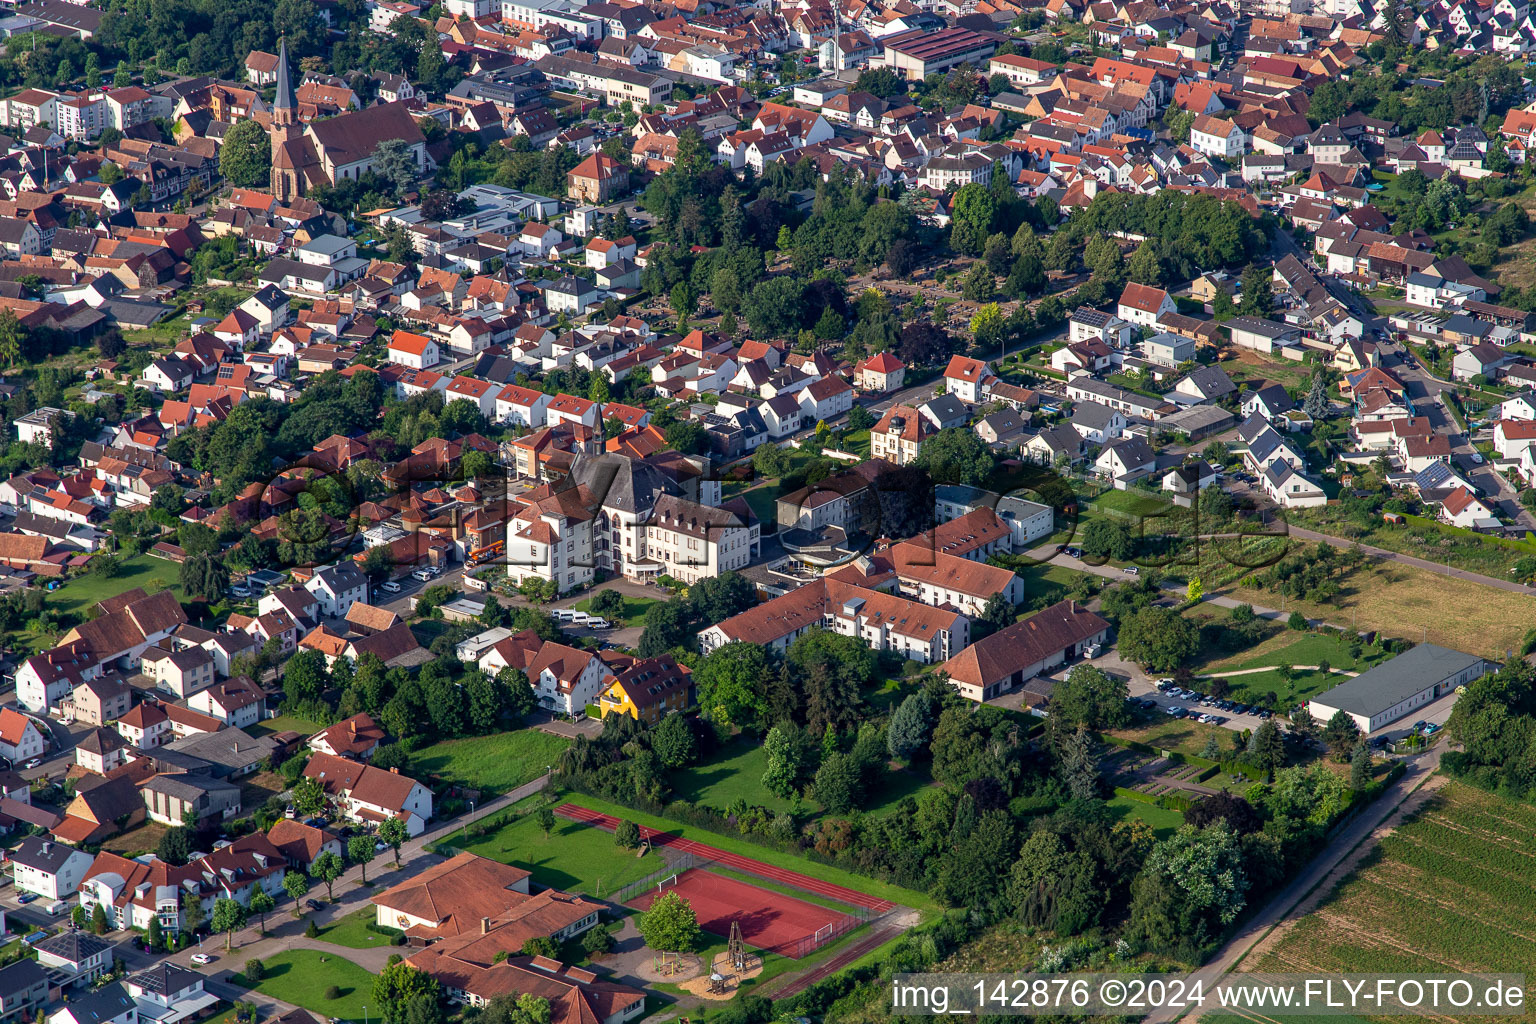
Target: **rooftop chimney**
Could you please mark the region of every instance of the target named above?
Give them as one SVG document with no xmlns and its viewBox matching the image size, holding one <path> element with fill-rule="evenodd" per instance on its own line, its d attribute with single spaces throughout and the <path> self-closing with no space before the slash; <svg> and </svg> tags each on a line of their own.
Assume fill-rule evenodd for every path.
<svg viewBox="0 0 1536 1024">
<path fill-rule="evenodd" d="M 480 921 L 481 929 L 481 934 L 484 935 L 488 934 L 490 930 L 490 917 L 481 917 Z"/>
</svg>

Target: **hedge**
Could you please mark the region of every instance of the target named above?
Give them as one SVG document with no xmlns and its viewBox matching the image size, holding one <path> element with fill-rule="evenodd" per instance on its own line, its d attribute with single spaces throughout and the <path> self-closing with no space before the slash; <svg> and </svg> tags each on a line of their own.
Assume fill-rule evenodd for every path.
<svg viewBox="0 0 1536 1024">
<path fill-rule="evenodd" d="M 1115 795 L 1170 810 L 1182 812 L 1190 808 L 1195 803 L 1186 797 L 1171 793 L 1157 796 L 1117 786 L 1114 790 Z"/>
</svg>

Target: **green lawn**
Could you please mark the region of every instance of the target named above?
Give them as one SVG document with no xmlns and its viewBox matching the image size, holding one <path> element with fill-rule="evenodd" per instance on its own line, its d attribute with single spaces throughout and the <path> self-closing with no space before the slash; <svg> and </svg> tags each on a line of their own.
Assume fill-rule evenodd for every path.
<svg viewBox="0 0 1536 1024">
<path fill-rule="evenodd" d="M 863 807 L 858 808 L 865 813 L 875 817 L 885 816 L 895 812 L 900 801 L 907 796 L 915 797 L 930 785 L 931 781 L 925 772 L 909 771 L 897 772 L 893 771 L 886 774 L 883 783 L 867 794 Z"/>
<path fill-rule="evenodd" d="M 483 794 L 497 794 L 507 792 L 544 774 L 569 744 L 569 740 L 533 729 L 526 729 L 515 732 L 444 741 L 415 752 L 410 759 L 414 771 L 433 774 L 453 783 L 480 789 Z"/>
<path fill-rule="evenodd" d="M 674 774 L 674 787 L 679 798 L 725 811 L 738 799 L 743 799 L 750 805 L 761 805 L 775 812 L 788 812 L 792 806 L 791 801 L 776 796 L 762 787 L 760 780 L 767 767 L 766 753 L 762 746 L 754 744 L 735 744 L 720 751 L 721 755 L 710 763 L 697 765 Z"/>
<path fill-rule="evenodd" d="M 164 589 L 171 589 L 180 601 L 179 568 L 175 563 L 145 554 L 121 560 L 118 572 L 110 578 L 101 577 L 89 572 L 72 579 L 46 597 L 50 608 L 66 613 L 81 614 L 95 604 L 139 586 L 151 594 Z"/>
<path fill-rule="evenodd" d="M 286 731 L 296 732 L 304 736 L 310 736 L 324 728 L 320 723 L 286 714 L 261 721 L 255 725 L 248 727 L 246 731 L 253 735 L 270 735 Z"/>
<path fill-rule="evenodd" d="M 1105 803 L 1118 820 L 1141 820 L 1151 825 L 1160 839 L 1170 836 L 1184 823 L 1183 814 L 1178 811 L 1171 810 L 1122 796 L 1114 796 Z"/>
<path fill-rule="evenodd" d="M 377 911 L 373 906 L 367 906 L 344 917 L 335 923 L 319 929 L 321 939 L 332 944 L 361 949 L 390 946 L 392 937 L 403 933 L 397 929 L 384 929 L 387 934 L 370 929 L 370 924 L 376 927 Z"/>
<path fill-rule="evenodd" d="M 1137 518 L 1162 512 L 1172 507 L 1171 503 L 1134 490 L 1118 490 L 1110 489 L 1094 498 L 1092 504 L 1095 510 L 1108 511 L 1132 518 Z"/>
<path fill-rule="evenodd" d="M 627 627 L 642 626 L 647 611 L 651 606 L 662 603 L 661 599 L 649 598 L 638 598 L 624 595 L 622 612 L 617 615 L 606 616 L 610 623 L 616 622 Z M 573 604 L 571 607 L 580 611 L 592 613 L 591 605 L 594 598 L 587 598 Z"/>
<path fill-rule="evenodd" d="M 499 862 L 517 865 L 532 871 L 534 882 L 563 891 L 601 896 L 662 868 L 665 864 L 659 854 L 652 852 L 637 858 L 635 851 L 616 847 L 612 833 L 561 818 L 547 840 L 537 825 L 530 806 L 521 817 L 496 831 L 460 844 L 457 834 L 449 836 L 447 842 L 457 848 Z"/>
<path fill-rule="evenodd" d="M 758 860 L 916 909 L 936 910 L 939 906 L 927 895 L 810 860 L 700 828 L 682 825 L 670 820 L 632 810 L 621 805 L 583 794 L 570 793 L 565 798 L 572 804 L 634 821 L 639 824 Z"/>
<path fill-rule="evenodd" d="M 1316 671 L 1305 671 L 1296 669 L 1290 681 L 1283 681 L 1278 671 L 1268 671 L 1238 676 L 1222 676 L 1230 683 L 1229 699 L 1250 703 L 1263 703 L 1268 693 L 1273 692 L 1277 699 L 1276 710 L 1284 712 L 1302 700 L 1311 698 L 1348 680 L 1348 676 L 1333 672 L 1326 676 Z"/>
<path fill-rule="evenodd" d="M 776 522 L 776 504 L 778 485 L 775 480 L 739 492 L 735 495 L 726 495 L 727 499 L 734 497 L 744 498 L 752 512 L 757 517 L 765 532 L 772 532 L 771 528 Z"/>
<path fill-rule="evenodd" d="M 1210 673 L 1282 665 L 1316 665 L 1326 660 L 1332 668 L 1354 671 L 1362 671 L 1387 659 L 1387 653 L 1377 648 L 1364 648 L 1359 659 L 1351 657 L 1349 647 L 1338 638 L 1319 634 L 1299 634 L 1292 632 L 1276 637 L 1247 652 L 1215 662 L 1202 671 Z"/>
<path fill-rule="evenodd" d="M 280 952 L 263 960 L 266 974 L 261 982 L 252 986 L 237 972 L 231 982 L 245 988 L 252 988 L 274 999 L 302 1007 L 326 1018 L 361 1021 L 371 994 L 374 976 L 354 963 L 335 956 L 311 950 L 297 949 Z M 331 985 L 339 989 L 339 998 L 325 999 L 325 993 Z"/>
<path fill-rule="evenodd" d="M 1089 574 L 1062 566 L 1052 564 L 1033 565 L 1015 571 L 1023 579 L 1025 586 L 1025 603 L 1032 603 L 1035 598 L 1045 595 L 1054 603 L 1064 598 L 1075 582 Z"/>
<path fill-rule="evenodd" d="M 678 796 L 696 804 L 726 811 L 738 798 L 750 805 L 763 806 L 774 812 L 790 811 L 794 802 L 776 796 L 762 787 L 760 780 L 766 768 L 766 754 L 760 745 L 737 744 L 726 748 L 716 760 L 676 773 L 674 783 Z M 925 772 L 889 772 L 881 784 L 868 793 L 858 810 L 875 817 L 893 813 L 902 798 L 915 795 L 931 783 Z M 814 815 L 821 813 L 820 805 L 812 799 L 801 800 L 801 812 Z"/>
</svg>

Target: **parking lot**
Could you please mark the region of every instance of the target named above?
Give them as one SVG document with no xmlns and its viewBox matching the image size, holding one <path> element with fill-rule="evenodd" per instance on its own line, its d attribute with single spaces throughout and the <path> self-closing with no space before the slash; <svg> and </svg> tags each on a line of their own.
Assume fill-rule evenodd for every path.
<svg viewBox="0 0 1536 1024">
<path fill-rule="evenodd" d="M 1233 701 L 1215 698 L 1201 691 L 1183 688 L 1167 678 L 1144 684 L 1145 691 L 1139 693 L 1132 687 L 1131 699 L 1137 701 L 1148 711 L 1173 717 L 1194 719 L 1239 730 L 1256 728 L 1261 722 L 1272 717 L 1271 712 Z"/>
</svg>

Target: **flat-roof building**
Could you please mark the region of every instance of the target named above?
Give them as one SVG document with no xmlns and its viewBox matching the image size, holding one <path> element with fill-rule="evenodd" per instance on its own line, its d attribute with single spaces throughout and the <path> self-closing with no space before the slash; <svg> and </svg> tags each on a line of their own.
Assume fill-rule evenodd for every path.
<svg viewBox="0 0 1536 1024">
<path fill-rule="evenodd" d="M 1327 691 L 1309 702 L 1309 710 L 1314 718 L 1324 723 L 1340 710 L 1352 717 L 1363 733 L 1372 733 L 1451 692 L 1458 687 L 1482 676 L 1491 667 L 1483 658 L 1425 642 L 1397 657 Z"/>
<path fill-rule="evenodd" d="M 883 40 L 885 65 L 904 74 L 909 81 L 920 81 L 930 74 L 945 72 L 963 63 L 979 67 L 996 51 L 998 37 L 981 34 L 965 28 L 951 27 L 935 32 L 914 30 L 890 36 Z"/>
</svg>

